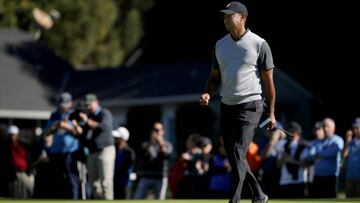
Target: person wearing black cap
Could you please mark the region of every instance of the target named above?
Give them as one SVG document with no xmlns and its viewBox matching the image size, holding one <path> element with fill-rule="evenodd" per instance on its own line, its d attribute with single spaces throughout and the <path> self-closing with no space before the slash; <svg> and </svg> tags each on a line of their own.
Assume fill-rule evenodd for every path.
<svg viewBox="0 0 360 203">
<path fill-rule="evenodd" d="M 221 129 L 225 146 L 229 160 L 233 169 L 232 173 L 234 178 L 230 203 L 236 203 L 240 201 L 241 193 L 243 184 L 250 186 L 253 193 L 253 202 L 267 202 L 268 198 L 263 192 L 251 171 L 245 158 L 248 147 L 254 135 L 263 112 L 262 101 L 262 82 L 264 86 L 266 98 L 266 114 L 271 120 L 268 125 L 268 129 L 272 129 L 276 126 L 275 111 L 275 89 L 273 79 L 273 69 L 274 67 L 271 50 L 268 44 L 265 40 L 249 30 L 245 25 L 249 14 L 245 5 L 239 2 L 233 1 L 228 4 L 225 9 L 220 11 L 224 14 L 224 26 L 230 32 L 217 42 L 214 49 L 212 70 L 205 88 L 199 99 L 200 105 L 207 106 L 211 98 L 220 86 L 221 106 Z"/>
<path fill-rule="evenodd" d="M 89 152 L 86 163 L 88 171 L 88 177 L 91 193 L 89 198 L 112 200 L 114 199 L 113 181 L 116 150 L 114 145 L 114 141 L 112 133 L 113 127 L 113 117 L 110 111 L 100 105 L 99 100 L 95 94 L 91 93 L 85 95 L 84 102 L 87 108 L 87 113 L 81 112 L 79 114 L 84 124 L 83 131 L 85 145 Z"/>
<path fill-rule="evenodd" d="M 78 128 L 76 121 L 68 119 L 73 110 L 73 104 L 72 95 L 66 91 L 60 94 L 58 101 L 58 107 L 51 115 L 44 130 L 44 134 L 46 138 L 52 140 L 51 146 L 49 147 L 50 159 L 49 166 L 53 169 L 51 179 L 52 184 L 57 185 L 57 188 L 52 188 L 47 195 L 52 198 L 66 198 L 79 199 L 80 197 L 79 191 L 80 183 L 77 167 L 77 159 L 78 161 L 77 153 L 79 149 L 79 141 L 78 136 L 82 133 L 82 129 Z M 68 187 L 69 184 L 72 187 Z"/>
<path fill-rule="evenodd" d="M 280 188 L 281 198 L 305 198 L 305 187 L 306 175 L 307 171 L 303 164 L 303 160 L 305 159 L 306 153 L 305 149 L 309 146 L 302 138 L 302 128 L 300 124 L 292 120 L 288 125 L 287 131 L 291 133 L 294 136 L 289 139 L 285 139 L 279 142 L 277 147 L 279 151 L 278 160 L 278 164 L 281 168 L 281 172 L 279 184 L 280 184 Z"/>
</svg>

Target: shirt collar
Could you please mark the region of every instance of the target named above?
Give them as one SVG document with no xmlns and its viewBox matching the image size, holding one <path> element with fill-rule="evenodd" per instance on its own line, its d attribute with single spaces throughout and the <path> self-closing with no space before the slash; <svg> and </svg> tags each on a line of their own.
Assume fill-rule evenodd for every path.
<svg viewBox="0 0 360 203">
<path fill-rule="evenodd" d="M 100 113 L 101 109 L 100 105 L 98 108 L 97 106 L 97 108 L 93 114 L 96 116 Z"/>
</svg>

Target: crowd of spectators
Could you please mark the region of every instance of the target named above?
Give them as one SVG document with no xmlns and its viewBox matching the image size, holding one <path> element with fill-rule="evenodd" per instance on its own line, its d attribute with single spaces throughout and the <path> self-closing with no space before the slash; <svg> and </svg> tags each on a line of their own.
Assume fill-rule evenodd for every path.
<svg viewBox="0 0 360 203">
<path fill-rule="evenodd" d="M 165 128 L 161 122 L 154 122 L 148 138 L 141 146 L 141 152 L 136 153 L 128 143 L 131 132 L 124 126 L 113 126 L 112 112 L 101 106 L 96 94 L 88 94 L 75 104 L 70 93 L 62 93 L 59 99 L 58 108 L 53 111 L 39 139 L 30 145 L 21 139 L 21 129 L 15 125 L 10 125 L 1 133 L 3 137 L 0 150 L 0 196 L 17 198 L 100 199 L 146 199 L 150 198 L 161 199 L 171 198 L 176 199 L 225 199 L 229 197 L 231 188 L 231 168 L 227 158 L 221 137 L 210 138 L 195 132 L 187 136 L 185 152 L 174 153 L 172 143 L 165 139 Z M 250 167 L 264 190 L 271 198 L 338 198 L 340 183 L 342 180 L 346 197 L 360 197 L 360 118 L 356 118 L 345 135 L 337 135 L 335 121 L 330 117 L 314 123 L 312 139 L 305 139 L 301 124 L 294 121 L 282 125 L 278 123 L 278 128 L 273 131 L 267 131 L 261 140 L 251 143 L 246 155 Z M 135 160 L 141 157 L 140 166 L 135 168 Z M 287 135 L 280 129 L 286 129 L 292 136 Z M 247 191 L 242 194 L 247 197 L 251 191 Z"/>
</svg>

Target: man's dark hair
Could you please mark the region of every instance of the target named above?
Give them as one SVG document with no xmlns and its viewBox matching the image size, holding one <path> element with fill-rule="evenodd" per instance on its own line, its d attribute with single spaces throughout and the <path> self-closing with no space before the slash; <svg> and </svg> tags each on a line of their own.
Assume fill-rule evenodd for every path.
<svg viewBox="0 0 360 203">
<path fill-rule="evenodd" d="M 297 133 L 301 135 L 302 133 L 302 128 L 300 124 L 294 121 L 293 121 L 289 123 L 288 127 L 288 131 L 291 133 Z"/>
</svg>

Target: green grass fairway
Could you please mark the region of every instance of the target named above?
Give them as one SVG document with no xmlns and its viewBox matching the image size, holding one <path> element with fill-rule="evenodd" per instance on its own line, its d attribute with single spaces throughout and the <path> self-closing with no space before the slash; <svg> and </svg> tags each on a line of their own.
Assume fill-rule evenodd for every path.
<svg viewBox="0 0 360 203">
<path fill-rule="evenodd" d="M 0 199 L 0 203 L 53 203 L 70 202 L 93 203 L 110 203 L 108 202 L 115 203 L 227 203 L 227 200 L 162 200 L 164 201 L 158 200 L 116 200 L 112 201 L 92 200 L 84 200 L 86 201 L 80 200 L 76 201 L 72 200 L 33 200 L 35 199 L 27 200 L 22 200 L 4 199 Z M 337 203 L 360 202 L 360 199 L 308 199 L 288 200 L 283 199 L 279 200 L 269 200 L 269 203 L 307 203 L 311 202 L 322 203 L 336 202 Z M 247 200 L 242 200 L 241 203 L 251 203 L 251 201 L 246 199 Z"/>
</svg>

